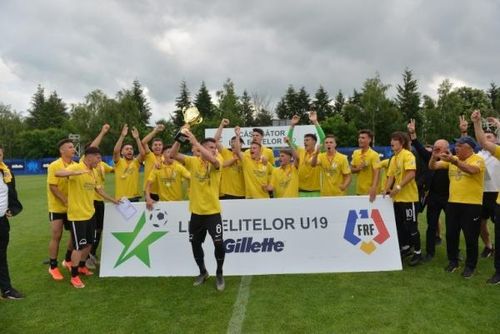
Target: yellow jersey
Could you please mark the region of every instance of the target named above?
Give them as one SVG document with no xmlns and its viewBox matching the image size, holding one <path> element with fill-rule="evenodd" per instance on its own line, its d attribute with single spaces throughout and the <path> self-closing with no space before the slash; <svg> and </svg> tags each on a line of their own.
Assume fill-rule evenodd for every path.
<svg viewBox="0 0 500 334">
<path fill-rule="evenodd" d="M 185 167 L 176 161 L 169 164 L 164 162 L 159 169 L 156 168 L 152 170 L 147 180 L 151 182 L 151 189 L 154 183 L 155 184 L 160 201 L 179 201 L 183 200 L 183 179 L 190 180 L 190 174 Z"/>
<path fill-rule="evenodd" d="M 263 145 L 261 147 L 261 155 L 264 156 L 271 165 L 274 166 L 275 160 L 273 150 Z M 250 151 L 249 149 L 244 152 L 244 155 L 246 155 L 249 157 L 251 156 Z"/>
<path fill-rule="evenodd" d="M 87 173 L 67 177 L 68 181 L 68 209 L 67 213 L 69 221 L 81 221 L 90 220 L 93 216 L 95 212 L 94 204 L 95 190 L 98 187 L 96 171 L 95 169 L 89 169 L 83 162 L 73 164 L 66 169 L 70 171 L 76 171 L 85 170 Z"/>
<path fill-rule="evenodd" d="M 274 190 L 274 198 L 284 198 L 299 197 L 299 173 L 297 168 L 292 164 L 286 165 L 288 166 L 275 167 L 272 173 L 271 180 L 271 184 Z"/>
<path fill-rule="evenodd" d="M 409 171 L 416 171 L 416 159 L 412 152 L 406 149 L 402 149 L 391 158 L 387 173 L 387 176 L 394 176 L 394 182 L 393 186 L 400 184 L 403 179 Z M 393 198 L 393 202 L 418 202 L 418 191 L 416 183 L 414 178 L 404 186 Z"/>
<path fill-rule="evenodd" d="M 68 209 L 52 192 L 50 189 L 50 185 L 56 185 L 59 190 L 67 197 L 68 195 L 68 178 L 55 177 L 55 172 L 66 168 L 71 165 L 76 163 L 72 161 L 68 164 L 65 163 L 62 158 L 60 158 L 49 164 L 47 171 L 47 188 L 48 210 L 49 212 L 58 213 L 66 213 Z"/>
<path fill-rule="evenodd" d="M 378 153 L 370 148 L 365 152 L 363 152 L 362 149 L 358 149 L 353 152 L 352 157 L 351 166 L 360 166 L 364 161 L 365 167 L 357 173 L 356 194 L 359 195 L 368 195 L 371 187 L 373 179 L 373 169 L 377 166 L 380 161 Z"/>
<path fill-rule="evenodd" d="M 199 157 L 185 157 L 184 161 L 186 168 L 191 173 L 191 179 L 189 193 L 190 202 L 189 203 L 189 208 L 192 213 L 200 215 L 209 215 L 219 213 L 221 212 L 219 197 L 219 192 L 221 176 L 222 163 L 222 158 L 219 154 L 216 159 L 219 161 L 221 168 L 217 169 L 210 163 Z"/>
<path fill-rule="evenodd" d="M 221 195 L 229 195 L 243 197 L 245 196 L 245 186 L 242 163 L 238 158 L 231 166 L 225 167 L 222 170 L 221 188 L 220 191 Z M 233 158 L 233 152 L 224 147 L 220 153 L 224 161 L 229 160 Z"/>
<path fill-rule="evenodd" d="M 143 162 L 144 166 L 144 190 L 146 186 L 146 181 L 149 177 L 155 166 L 159 167 L 162 163 L 163 159 L 163 155 L 156 155 L 152 152 L 151 151 L 146 154 Z M 158 194 L 158 190 L 156 182 L 155 184 L 151 184 L 150 192 L 153 194 Z"/>
<path fill-rule="evenodd" d="M 455 165 L 445 161 L 439 161 L 438 166 L 448 169 L 448 174 L 450 182 L 449 191 L 449 203 L 476 204 L 482 205 L 484 185 L 485 163 L 483 158 L 476 154 L 473 154 L 464 161 L 466 164 L 479 167 L 480 172 L 475 174 L 470 174 L 463 171 Z"/>
<path fill-rule="evenodd" d="M 253 159 L 248 155 L 244 154 L 242 160 L 243 171 L 245 183 L 245 197 L 249 199 L 265 198 L 269 198 L 269 193 L 263 189 L 263 186 L 268 186 L 272 172 L 272 167 L 269 162 L 265 166 L 261 161 L 257 161 Z"/>
<path fill-rule="evenodd" d="M 346 190 L 341 191 L 339 187 L 343 183 L 345 175 L 351 174 L 351 172 L 348 161 L 347 156 L 336 151 L 333 156 L 328 156 L 327 152 L 323 152 L 318 155 L 317 159 L 317 163 L 320 167 L 321 171 L 320 190 L 320 196 L 342 196 L 346 194 Z"/>
<path fill-rule="evenodd" d="M 310 153 L 305 150 L 306 149 L 301 147 L 296 149 L 299 160 L 298 175 L 299 173 L 299 189 L 306 191 L 320 191 L 320 179 L 321 169 L 318 165 L 314 167 L 311 164 L 312 159 L 314 152 Z"/>
<path fill-rule="evenodd" d="M 138 197 L 140 196 L 139 189 L 139 174 L 140 164 L 137 158 L 129 161 L 124 158 L 120 158 L 115 164 L 115 196 L 118 200 L 123 197 L 129 198 Z"/>
</svg>

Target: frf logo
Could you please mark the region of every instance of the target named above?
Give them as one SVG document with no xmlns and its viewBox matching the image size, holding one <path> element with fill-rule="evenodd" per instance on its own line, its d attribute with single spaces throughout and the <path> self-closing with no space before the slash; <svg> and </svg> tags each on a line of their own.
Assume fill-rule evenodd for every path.
<svg viewBox="0 0 500 334">
<path fill-rule="evenodd" d="M 344 239 L 356 246 L 361 242 L 360 249 L 367 254 L 370 254 L 377 249 L 375 242 L 380 245 L 384 243 L 390 236 L 378 209 L 372 209 L 369 217 L 367 209 L 363 209 L 358 212 L 355 210 L 350 210 L 348 216 L 344 234 Z"/>
</svg>

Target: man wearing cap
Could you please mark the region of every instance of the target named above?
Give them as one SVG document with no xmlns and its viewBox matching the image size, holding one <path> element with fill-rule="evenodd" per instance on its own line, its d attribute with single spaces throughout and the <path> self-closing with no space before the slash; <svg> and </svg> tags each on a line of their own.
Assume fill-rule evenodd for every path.
<svg viewBox="0 0 500 334">
<path fill-rule="evenodd" d="M 434 150 L 429 163 L 429 168 L 433 170 L 442 169 L 448 169 L 450 183 L 448 204 L 446 210 L 446 232 L 448 265 L 445 269 L 446 273 L 458 270 L 460 231 L 463 231 L 466 243 L 466 253 L 465 268 L 461 275 L 465 278 L 471 278 L 476 268 L 478 257 L 478 245 L 482 199 L 483 195 L 485 166 L 484 159 L 474 153 L 476 142 L 469 136 L 462 136 L 456 140 L 456 155 L 454 156 L 448 151 L 439 153 Z"/>
<path fill-rule="evenodd" d="M 488 151 L 498 160 L 500 160 L 500 146 L 494 143 L 487 140 L 481 125 L 481 115 L 478 109 L 473 112 L 471 117 L 474 124 L 474 128 L 476 137 L 483 148 Z M 500 253 L 498 250 L 498 245 L 500 245 L 500 194 L 499 194 L 496 201 L 495 214 L 495 245 L 497 245 L 497 251 L 495 252 L 494 263 L 495 272 L 491 278 L 487 280 L 487 283 L 492 284 L 500 284 Z M 492 120 L 496 122 L 496 119 Z"/>
</svg>

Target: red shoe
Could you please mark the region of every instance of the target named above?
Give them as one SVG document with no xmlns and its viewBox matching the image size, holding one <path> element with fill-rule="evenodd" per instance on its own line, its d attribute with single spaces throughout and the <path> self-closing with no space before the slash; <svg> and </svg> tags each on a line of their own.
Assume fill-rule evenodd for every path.
<svg viewBox="0 0 500 334">
<path fill-rule="evenodd" d="M 49 267 L 48 271 L 50 275 L 51 275 L 53 279 L 58 281 L 63 280 L 64 277 L 63 276 L 57 267 L 53 269 Z"/>
<path fill-rule="evenodd" d="M 62 265 L 70 272 L 71 272 L 72 262 L 70 261 L 63 260 Z"/>
<path fill-rule="evenodd" d="M 70 283 L 74 286 L 72 287 L 79 288 L 84 288 L 85 286 L 84 284 L 79 277 L 80 276 L 74 276 L 76 277 L 72 277 Z"/>
<path fill-rule="evenodd" d="M 79 267 L 78 270 L 79 274 L 81 274 L 85 276 L 90 276 L 94 274 L 92 271 L 90 271 L 86 266 L 84 267 Z"/>
</svg>

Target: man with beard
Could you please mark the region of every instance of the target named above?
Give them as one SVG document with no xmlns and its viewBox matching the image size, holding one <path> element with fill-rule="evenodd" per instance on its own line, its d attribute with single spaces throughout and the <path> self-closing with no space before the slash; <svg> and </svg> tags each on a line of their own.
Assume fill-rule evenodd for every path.
<svg viewBox="0 0 500 334">
<path fill-rule="evenodd" d="M 134 158 L 134 147 L 130 144 L 123 144 L 124 140 L 128 133 L 128 125 L 125 124 L 121 132 L 120 136 L 115 145 L 113 152 L 113 160 L 115 164 L 115 197 L 120 199 L 124 197 L 132 202 L 136 202 L 140 200 L 141 196 L 139 192 L 139 170 L 145 154 L 144 148 L 139 138 L 138 130 L 134 127 L 131 132 L 132 136 L 137 144 L 139 151 L 139 156 Z"/>
</svg>

